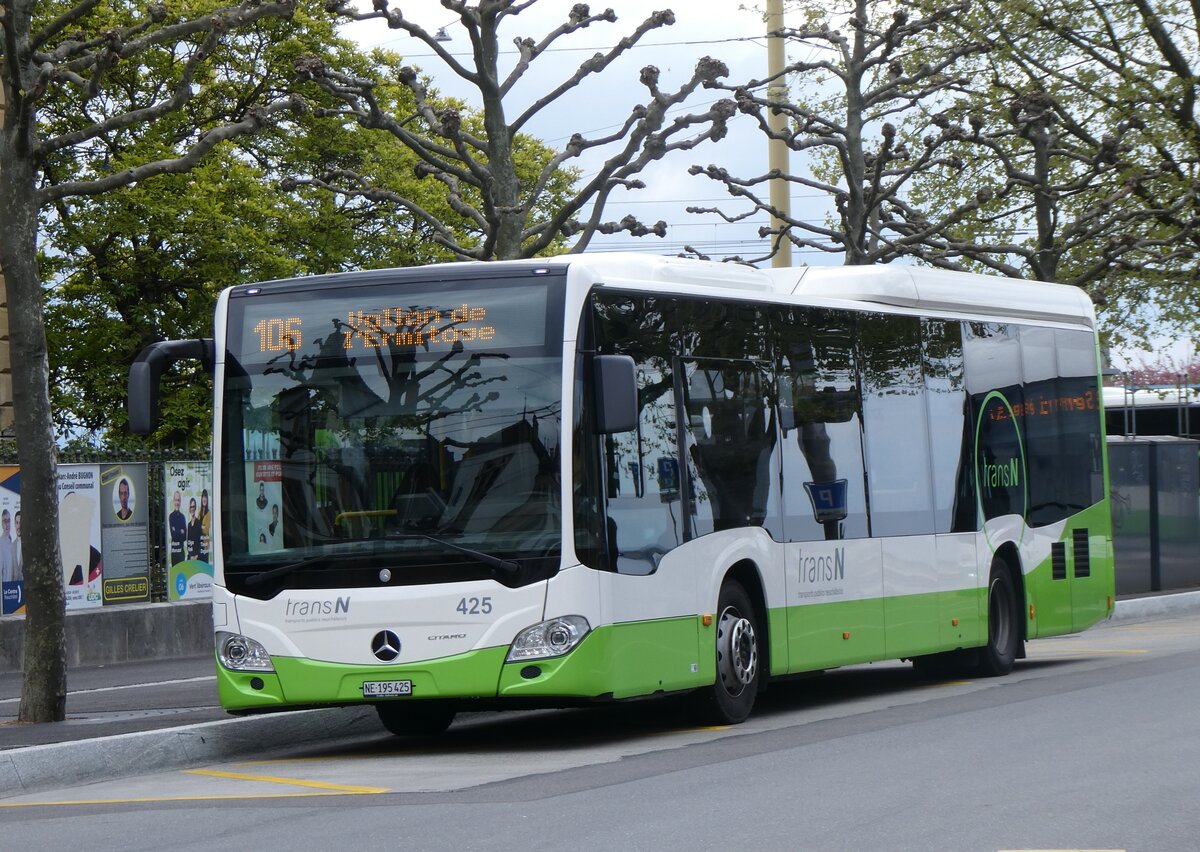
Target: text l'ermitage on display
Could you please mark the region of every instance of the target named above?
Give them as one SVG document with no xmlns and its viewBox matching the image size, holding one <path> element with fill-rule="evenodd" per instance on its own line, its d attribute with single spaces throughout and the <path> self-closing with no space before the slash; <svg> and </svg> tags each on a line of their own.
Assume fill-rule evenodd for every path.
<svg viewBox="0 0 1200 852">
<path fill-rule="evenodd" d="M 496 326 L 488 323 L 488 308 L 464 303 L 452 309 L 418 308 L 348 309 L 346 322 L 340 328 L 345 349 L 416 345 L 449 345 L 493 340 L 498 332 Z M 259 335 L 259 352 L 295 351 L 300 348 L 305 338 L 303 317 L 269 317 L 259 321 L 252 330 Z"/>
</svg>

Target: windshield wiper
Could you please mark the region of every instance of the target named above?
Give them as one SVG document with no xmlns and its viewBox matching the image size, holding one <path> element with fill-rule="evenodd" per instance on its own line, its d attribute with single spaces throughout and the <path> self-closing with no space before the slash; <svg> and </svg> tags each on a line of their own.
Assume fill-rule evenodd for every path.
<svg viewBox="0 0 1200 852">
<path fill-rule="evenodd" d="M 353 554 L 323 554 L 285 564 L 248 576 L 245 580 L 247 587 L 257 587 L 286 576 L 296 571 L 324 561 L 356 561 L 381 556 L 378 552 Z M 422 538 L 433 542 L 443 547 L 469 556 L 487 566 L 510 576 L 516 576 L 522 568 L 517 562 L 504 559 L 476 550 L 458 545 L 432 535 L 419 533 L 404 537 L 408 538 Z"/>
<path fill-rule="evenodd" d="M 429 540 L 441 546 L 467 555 L 492 568 L 503 572 L 509 576 L 514 576 L 520 572 L 521 567 L 518 563 L 500 558 L 484 552 L 458 545 L 432 535 L 420 533 L 414 535 Z"/>
<path fill-rule="evenodd" d="M 327 561 L 334 557 L 326 554 L 311 557 L 292 563 L 287 563 L 265 571 L 250 575 L 245 580 L 247 587 L 255 587 L 283 577 L 293 572 L 320 562 Z M 365 555 L 350 555 L 342 558 L 355 559 L 360 559 Z"/>
</svg>

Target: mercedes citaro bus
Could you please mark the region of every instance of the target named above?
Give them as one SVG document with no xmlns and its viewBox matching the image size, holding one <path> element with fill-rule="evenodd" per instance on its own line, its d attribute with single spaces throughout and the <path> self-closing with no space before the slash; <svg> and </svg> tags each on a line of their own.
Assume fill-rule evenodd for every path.
<svg viewBox="0 0 1200 852">
<path fill-rule="evenodd" d="M 143 435 L 155 429 L 158 377 L 177 358 L 202 357 L 214 372 L 214 624 L 220 700 L 232 712 L 367 703 L 393 733 L 439 732 L 465 707 L 563 706 L 679 693 L 711 722 L 740 723 L 770 679 L 869 661 L 908 658 L 919 668 L 1002 676 L 1024 655 L 1026 640 L 1083 630 L 1112 612 L 1114 580 L 1095 321 L 1092 305 L 1076 288 L 899 266 L 767 270 L 648 255 L 600 254 L 514 262 L 466 263 L 306 277 L 229 288 L 218 298 L 213 339 L 156 343 L 141 353 L 130 374 L 130 426 Z"/>
</svg>

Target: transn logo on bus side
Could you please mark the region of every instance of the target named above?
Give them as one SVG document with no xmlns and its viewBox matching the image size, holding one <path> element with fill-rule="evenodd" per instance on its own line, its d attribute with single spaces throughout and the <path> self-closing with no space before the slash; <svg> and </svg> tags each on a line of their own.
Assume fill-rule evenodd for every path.
<svg viewBox="0 0 1200 852">
<path fill-rule="evenodd" d="M 845 561 L 844 548 L 839 547 L 831 554 L 812 556 L 805 556 L 802 550 L 799 554 L 799 579 L 801 583 L 807 583 L 828 582 L 838 580 L 844 580 L 845 572 Z"/>
<path fill-rule="evenodd" d="M 330 600 L 297 600 L 287 599 L 285 606 L 285 618 L 297 616 L 302 617 L 324 615 L 334 615 L 349 612 L 351 596 L 345 596 Z"/>
<path fill-rule="evenodd" d="M 1004 463 L 996 464 L 985 462 L 983 466 L 983 483 L 990 497 L 992 488 L 1011 488 L 1020 486 L 1020 469 L 1017 459 L 1013 458 Z"/>
</svg>

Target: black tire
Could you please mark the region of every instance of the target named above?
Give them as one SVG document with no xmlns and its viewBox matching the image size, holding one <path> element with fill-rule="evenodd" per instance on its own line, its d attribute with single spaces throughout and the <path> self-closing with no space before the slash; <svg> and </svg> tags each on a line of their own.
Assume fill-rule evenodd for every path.
<svg viewBox="0 0 1200 852">
<path fill-rule="evenodd" d="M 398 736 L 434 736 L 442 733 L 449 728 L 455 717 L 456 713 L 453 708 L 436 702 L 399 700 L 394 702 L 380 703 L 375 705 L 377 713 L 382 724 L 392 734 Z"/>
<path fill-rule="evenodd" d="M 727 581 L 722 588 L 718 599 L 714 649 L 716 661 L 716 676 L 714 684 L 700 692 L 697 708 L 700 721 L 709 724 L 738 724 L 745 720 L 752 711 L 760 687 L 762 654 L 759 642 L 758 618 L 749 597 L 741 585 L 735 581 Z"/>
<path fill-rule="evenodd" d="M 988 586 L 988 644 L 979 650 L 974 674 L 984 677 L 1003 676 L 1011 673 L 1020 645 L 1020 617 L 1016 592 L 1011 573 L 1004 562 L 997 560 L 992 565 Z"/>
</svg>

